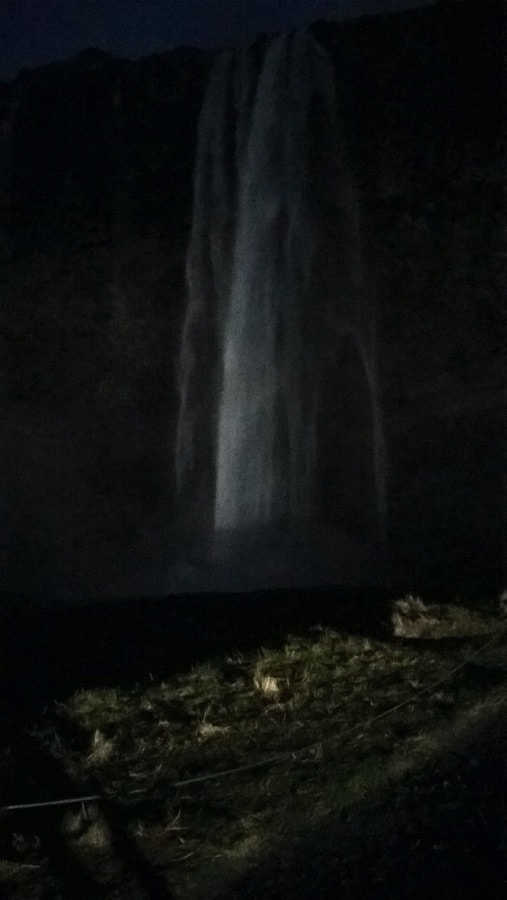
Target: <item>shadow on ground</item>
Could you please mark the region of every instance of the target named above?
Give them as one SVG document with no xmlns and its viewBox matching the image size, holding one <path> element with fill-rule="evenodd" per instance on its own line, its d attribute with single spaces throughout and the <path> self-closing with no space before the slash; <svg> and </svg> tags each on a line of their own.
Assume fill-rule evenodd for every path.
<svg viewBox="0 0 507 900">
<path fill-rule="evenodd" d="M 277 847 L 249 874 L 226 892 L 216 896 L 215 900 L 332 900 L 337 897 L 347 900 L 447 900 L 454 897 L 472 900 L 504 896 L 507 878 L 506 856 L 505 799 L 506 775 L 504 749 L 507 736 L 507 722 L 498 713 L 474 723 L 420 769 L 407 774 L 378 793 L 343 811 L 333 810 L 318 821 L 309 822 L 308 832 L 295 834 L 289 844 Z"/>
<path fill-rule="evenodd" d="M 84 868 L 77 854 L 69 848 L 68 837 L 62 829 L 62 807 L 45 807 L 14 810 L 0 816 L 0 845 L 2 857 L 10 857 L 19 864 L 20 853 L 29 861 L 31 842 L 38 858 L 34 869 L 41 869 L 40 855 L 47 860 L 43 872 L 45 882 L 50 887 L 41 888 L 42 893 L 19 886 L 4 884 L 2 897 L 60 897 L 64 900 L 103 900 L 112 896 L 103 872 Z M 35 734 L 18 719 L 16 723 L 10 722 L 4 731 L 3 738 L 13 759 L 8 786 L 3 786 L 2 795 L 7 789 L 17 796 L 17 802 L 29 802 L 33 800 L 33 791 L 41 799 L 41 789 L 49 799 L 55 796 L 73 797 L 86 795 L 91 789 L 65 771 L 62 761 L 53 756 Z M 115 872 L 115 895 L 135 900 L 148 897 L 157 900 L 170 900 L 171 896 L 166 880 L 144 856 L 113 800 L 102 801 L 102 809 L 111 839 L 111 866 Z"/>
</svg>

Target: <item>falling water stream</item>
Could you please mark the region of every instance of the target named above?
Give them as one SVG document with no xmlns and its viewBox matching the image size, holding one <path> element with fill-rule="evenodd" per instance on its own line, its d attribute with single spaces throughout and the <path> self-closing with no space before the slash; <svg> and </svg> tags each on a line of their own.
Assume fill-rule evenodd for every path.
<svg viewBox="0 0 507 900">
<path fill-rule="evenodd" d="M 180 372 L 180 409 L 177 434 L 176 467 L 179 488 L 195 475 L 199 452 L 196 423 L 198 399 L 212 377 L 216 377 L 215 407 L 206 410 L 213 423 L 214 483 L 214 530 L 217 538 L 275 525 L 293 526 L 312 517 L 317 473 L 318 353 L 315 339 L 321 305 L 314 282 L 315 255 L 320 237 L 318 208 L 310 186 L 315 183 L 314 142 L 335 139 L 337 114 L 333 65 L 323 49 L 308 32 L 298 32 L 271 39 L 259 60 L 260 50 L 252 47 L 220 53 L 212 69 L 200 117 L 198 150 L 195 170 L 193 225 L 187 257 L 188 303 L 182 341 Z M 365 317 L 363 308 L 358 316 L 352 311 L 351 328 L 357 337 L 371 396 L 371 450 L 379 511 L 384 503 L 382 443 L 374 367 L 367 335 L 359 334 Z M 217 365 L 203 361 L 198 339 L 212 330 L 216 333 Z M 343 315 L 348 317 L 351 305 L 365 305 L 365 297 L 346 298 Z M 315 103 L 319 103 L 319 134 L 315 135 Z"/>
</svg>

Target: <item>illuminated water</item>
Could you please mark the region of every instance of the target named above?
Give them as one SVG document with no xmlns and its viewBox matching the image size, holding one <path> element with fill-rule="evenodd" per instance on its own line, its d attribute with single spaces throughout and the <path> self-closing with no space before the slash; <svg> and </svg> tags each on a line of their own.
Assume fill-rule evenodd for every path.
<svg viewBox="0 0 507 900">
<path fill-rule="evenodd" d="M 203 418 L 211 422 L 214 496 L 213 522 L 219 556 L 233 535 L 255 534 L 278 525 L 292 528 L 313 518 L 317 474 L 317 423 L 319 411 L 319 374 L 323 341 L 329 339 L 321 314 L 324 304 L 337 306 L 338 332 L 349 331 L 356 341 L 370 393 L 371 430 L 364 438 L 369 444 L 376 479 L 378 513 L 382 517 L 385 503 L 382 437 L 368 305 L 363 293 L 354 194 L 340 159 L 333 66 L 321 46 L 306 32 L 279 36 L 269 43 L 260 62 L 260 52 L 251 48 L 221 53 L 212 69 L 199 123 L 199 141 L 195 172 L 193 224 L 187 259 L 188 304 L 182 341 L 180 376 L 180 407 L 176 452 L 176 471 L 180 490 L 197 477 L 201 463 Z M 322 284 L 315 279 L 316 254 L 323 240 L 326 211 L 312 189 L 318 179 L 314 150 L 320 141 L 336 147 L 339 171 L 336 184 L 344 185 L 343 194 L 331 213 L 353 223 L 343 227 L 342 245 L 331 250 L 342 257 L 351 288 L 336 285 L 337 296 L 322 296 Z M 326 293 L 336 290 L 328 278 Z"/>
</svg>

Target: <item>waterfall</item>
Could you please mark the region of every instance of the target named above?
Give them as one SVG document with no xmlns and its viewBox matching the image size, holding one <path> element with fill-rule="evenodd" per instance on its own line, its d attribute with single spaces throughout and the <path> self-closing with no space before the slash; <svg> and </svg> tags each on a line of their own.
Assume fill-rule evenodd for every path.
<svg viewBox="0 0 507 900">
<path fill-rule="evenodd" d="M 340 157 L 333 66 L 324 50 L 307 31 L 274 37 L 263 51 L 257 46 L 219 53 L 211 71 L 199 123 L 199 139 L 195 171 L 193 223 L 187 258 L 188 303 L 182 339 L 180 374 L 180 406 L 176 450 L 176 471 L 179 488 L 189 484 L 202 466 L 198 415 L 213 422 L 214 532 L 225 535 L 274 525 L 293 526 L 312 517 L 316 478 L 320 344 L 316 338 L 323 299 L 315 282 L 316 252 L 322 239 L 322 222 L 334 216 L 352 219 L 349 178 L 339 160 L 340 177 L 328 183 L 343 194 L 331 212 L 321 210 L 323 191 L 317 201 L 313 187 L 319 179 L 315 149 L 321 141 Z M 358 339 L 372 393 L 373 444 L 379 445 L 377 400 L 363 307 L 358 314 L 357 287 L 346 298 L 338 296 L 337 303 Z M 345 257 L 357 255 L 356 237 L 352 254 L 346 246 Z M 345 259 L 342 266 L 351 269 L 356 264 Z M 316 128 L 315 109 L 321 110 Z"/>
</svg>

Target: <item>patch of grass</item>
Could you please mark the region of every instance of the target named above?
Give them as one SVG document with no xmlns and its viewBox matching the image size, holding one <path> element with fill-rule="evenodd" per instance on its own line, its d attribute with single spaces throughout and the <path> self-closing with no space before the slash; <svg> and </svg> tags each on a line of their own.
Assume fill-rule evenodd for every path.
<svg viewBox="0 0 507 900">
<path fill-rule="evenodd" d="M 68 852 L 109 897 L 151 896 L 138 869 L 132 876 L 130 859 L 119 850 L 118 832 L 170 886 L 171 896 L 193 900 L 225 896 L 224 891 L 274 851 L 283 856 L 301 833 L 332 816 L 353 815 L 355 807 L 384 791 L 387 799 L 407 791 L 406 776 L 448 748 L 450 738 L 483 714 L 500 709 L 506 668 L 498 661 L 487 677 L 479 677 L 480 657 L 472 671 L 468 663 L 446 682 L 436 683 L 467 658 L 472 646 L 465 642 L 442 649 L 438 641 L 380 641 L 316 627 L 303 634 L 288 635 L 284 645 L 215 659 L 166 680 L 141 684 L 131 689 L 112 688 L 79 691 L 44 713 L 30 728 L 30 739 L 75 784 L 106 797 L 105 803 L 52 811 Z M 4 822 L 0 882 L 9 896 L 33 897 L 58 896 L 43 830 L 35 843 L 15 846 Z M 46 798 L 45 773 L 39 769 L 32 774 L 32 799 Z M 238 768 L 236 773 L 175 787 L 174 783 Z M 16 762 L 5 748 L 0 767 L 4 780 Z M 275 763 L 246 768 L 276 754 L 287 754 Z"/>
</svg>

